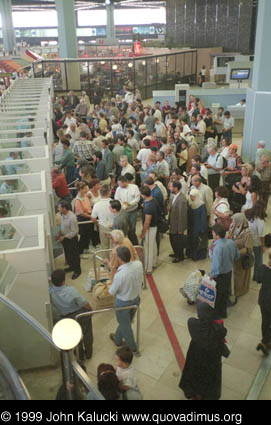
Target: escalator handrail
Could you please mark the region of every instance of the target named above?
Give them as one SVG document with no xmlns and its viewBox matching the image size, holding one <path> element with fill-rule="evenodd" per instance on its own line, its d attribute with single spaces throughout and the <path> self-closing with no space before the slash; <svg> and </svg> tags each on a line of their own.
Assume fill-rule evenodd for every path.
<svg viewBox="0 0 271 425">
<path fill-rule="evenodd" d="M 16 370 L 12 365 L 4 354 L 0 350 L 0 371 L 3 375 L 11 390 L 15 398 L 15 400 L 30 400 L 30 396 L 19 376 Z"/>
<path fill-rule="evenodd" d="M 57 351 L 61 352 L 61 350 L 55 345 L 53 341 L 50 333 L 34 318 L 29 314 L 23 310 L 15 303 L 2 294 L 0 294 L 0 303 L 3 303 L 14 311 L 20 316 L 31 326 L 47 340 Z M 103 396 L 98 392 L 100 391 L 95 390 L 95 386 L 87 375 L 76 361 L 72 361 L 72 368 L 76 374 L 84 384 L 88 390 L 90 392 L 94 395 L 96 400 L 104 400 Z"/>
<path fill-rule="evenodd" d="M 7 306 L 17 313 L 20 316 L 46 339 L 57 351 L 61 351 L 60 350 L 54 343 L 52 339 L 51 335 L 38 321 L 25 311 L 23 310 L 15 303 L 2 294 L 0 294 L 0 301 Z"/>
</svg>

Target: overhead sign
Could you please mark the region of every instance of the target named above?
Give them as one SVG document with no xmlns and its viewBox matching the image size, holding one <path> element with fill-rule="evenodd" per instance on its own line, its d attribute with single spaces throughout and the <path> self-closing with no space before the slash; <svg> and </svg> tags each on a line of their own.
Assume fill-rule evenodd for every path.
<svg viewBox="0 0 271 425">
<path fill-rule="evenodd" d="M 11 77 L 14 75 L 11 73 L 1 73 L 0 71 L 0 78 Z"/>
</svg>

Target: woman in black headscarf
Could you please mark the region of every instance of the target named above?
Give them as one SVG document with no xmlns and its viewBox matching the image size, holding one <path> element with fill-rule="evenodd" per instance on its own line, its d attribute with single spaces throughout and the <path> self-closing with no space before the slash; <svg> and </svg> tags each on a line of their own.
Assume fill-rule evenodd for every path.
<svg viewBox="0 0 271 425">
<path fill-rule="evenodd" d="M 207 303 L 199 303 L 197 307 L 199 319 L 191 318 L 188 321 L 188 328 L 192 339 L 188 350 L 185 365 L 179 385 L 188 399 L 201 400 L 218 400 L 221 396 L 222 364 L 221 356 L 228 357 L 230 353 L 224 339 L 226 335 L 227 331 L 224 327 L 222 320 L 214 321 L 214 310 Z"/>
</svg>

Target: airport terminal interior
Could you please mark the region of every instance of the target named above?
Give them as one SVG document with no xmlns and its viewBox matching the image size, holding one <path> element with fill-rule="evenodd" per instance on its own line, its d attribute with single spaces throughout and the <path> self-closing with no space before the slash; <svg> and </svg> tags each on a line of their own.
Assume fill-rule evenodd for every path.
<svg viewBox="0 0 271 425">
<path fill-rule="evenodd" d="M 270 134 L 271 72 L 270 37 L 271 1 L 265 0 L 0 0 L 0 321 L 0 400 L 271 400 L 271 205 L 271 157 Z"/>
</svg>

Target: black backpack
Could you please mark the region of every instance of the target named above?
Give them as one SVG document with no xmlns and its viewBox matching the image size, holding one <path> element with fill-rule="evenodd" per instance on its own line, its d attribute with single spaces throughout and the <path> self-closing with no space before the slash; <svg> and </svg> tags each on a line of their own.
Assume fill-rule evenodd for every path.
<svg viewBox="0 0 271 425">
<path fill-rule="evenodd" d="M 227 159 L 226 158 L 222 156 L 223 160 L 223 169 L 226 169 L 228 165 Z M 218 158 L 218 157 L 222 155 L 218 154 L 216 158 L 216 162 Z"/>
</svg>

